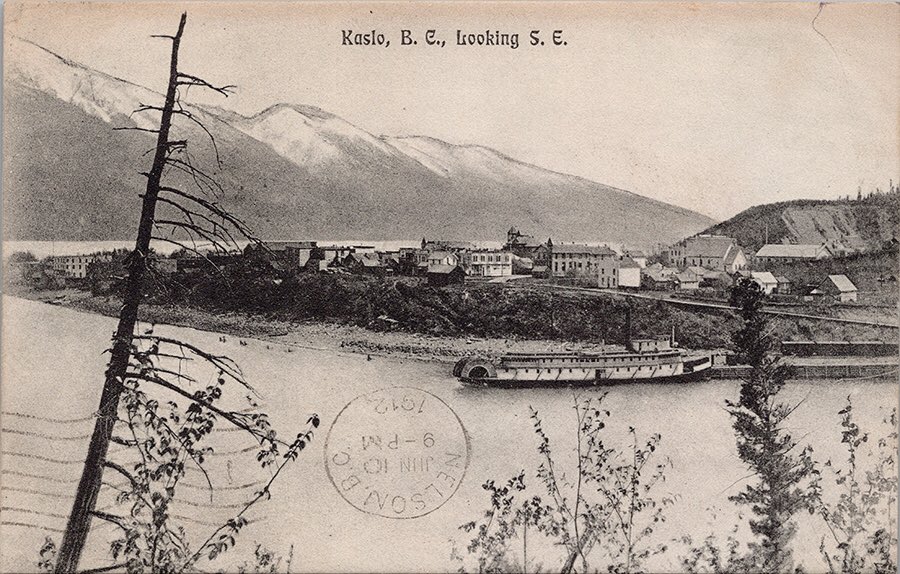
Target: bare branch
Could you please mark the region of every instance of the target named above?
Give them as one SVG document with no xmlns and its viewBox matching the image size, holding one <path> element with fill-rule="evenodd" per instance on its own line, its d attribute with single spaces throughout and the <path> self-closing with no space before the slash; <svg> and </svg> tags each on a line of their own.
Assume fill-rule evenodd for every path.
<svg viewBox="0 0 900 574">
<path fill-rule="evenodd" d="M 96 510 L 91 512 L 92 515 L 100 519 L 114 524 L 126 532 L 130 531 L 124 521 L 124 517 L 114 515 Z"/>
<path fill-rule="evenodd" d="M 173 114 L 178 114 L 192 121 L 204 131 L 212 143 L 217 165 L 221 166 L 222 164 L 216 141 L 211 132 L 207 129 L 205 125 L 201 122 L 189 111 L 179 105 L 179 109 L 173 110 Z"/>
<path fill-rule="evenodd" d="M 178 196 L 200 205 L 215 215 L 220 217 L 235 227 L 237 231 L 247 239 L 255 243 L 259 243 L 259 240 L 255 237 L 247 224 L 237 217 L 231 214 L 222 208 L 216 203 L 172 187 L 162 186 L 160 192 L 167 192 Z"/>
<path fill-rule="evenodd" d="M 204 220 L 213 226 L 213 230 L 217 235 L 221 232 L 225 236 L 219 235 L 220 239 L 232 245 L 237 249 L 240 249 L 235 239 L 224 224 L 228 221 L 219 222 L 214 220 L 208 216 L 189 209 L 177 202 L 165 198 L 159 197 L 158 201 L 174 207 L 179 210 L 193 225 L 195 217 Z"/>
<path fill-rule="evenodd" d="M 252 392 L 259 398 L 259 394 L 244 380 L 242 372 L 237 364 L 227 356 L 213 355 L 204 351 L 193 345 L 176 339 L 155 335 L 134 335 L 134 340 L 142 340 L 154 342 L 158 344 L 167 344 L 172 345 L 181 350 L 186 350 L 199 357 L 211 363 L 214 367 L 233 380 L 246 388 Z"/>
<path fill-rule="evenodd" d="M 191 176 L 197 186 L 202 190 L 208 190 L 212 195 L 217 196 L 224 193 L 224 189 L 214 178 L 203 171 L 194 167 L 191 163 L 175 158 L 167 157 L 164 162 L 170 166 Z"/>
<path fill-rule="evenodd" d="M 128 117 L 132 117 L 134 114 L 143 112 L 144 111 L 156 111 L 163 112 L 165 108 L 158 106 L 144 104 L 139 102 L 138 107 L 131 112 Z"/>
<path fill-rule="evenodd" d="M 177 378 L 185 381 L 191 383 L 198 384 L 198 381 L 194 378 L 188 375 L 167 369 L 159 367 L 155 365 L 150 370 L 160 373 L 173 376 Z"/>
<path fill-rule="evenodd" d="M 194 86 L 198 86 L 207 88 L 221 94 L 226 97 L 234 93 L 237 86 L 233 85 L 215 86 L 203 79 L 192 75 L 179 72 L 178 75 L 177 85 Z"/>
<path fill-rule="evenodd" d="M 191 252 L 203 259 L 227 281 L 230 281 L 216 264 L 209 259 L 205 254 L 194 247 L 189 246 L 182 242 L 169 238 L 153 235 L 150 239 L 157 241 L 168 243 L 176 246 L 180 248 Z"/>
<path fill-rule="evenodd" d="M 107 460 L 103 465 L 119 473 L 129 480 L 134 490 L 140 491 L 142 487 L 139 481 L 122 466 L 114 462 Z"/>
<path fill-rule="evenodd" d="M 193 223 L 185 221 L 181 221 L 162 219 L 158 219 L 153 223 L 158 228 L 161 226 L 169 226 L 175 228 L 180 228 L 189 233 L 193 232 L 210 243 L 216 250 L 223 253 L 227 253 L 230 251 L 226 245 L 222 243 L 224 239 L 216 234 L 215 232 Z"/>
</svg>

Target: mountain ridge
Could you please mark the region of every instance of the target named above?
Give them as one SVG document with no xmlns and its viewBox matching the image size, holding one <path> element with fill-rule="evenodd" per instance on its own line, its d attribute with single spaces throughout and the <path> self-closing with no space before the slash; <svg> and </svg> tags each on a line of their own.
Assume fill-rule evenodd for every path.
<svg viewBox="0 0 900 574">
<path fill-rule="evenodd" d="M 213 130 L 224 151 L 225 166 L 220 172 L 231 190 L 231 206 L 264 236 L 370 237 L 374 239 L 440 234 L 477 239 L 498 239 L 509 225 L 530 228 L 535 234 L 556 236 L 566 240 L 598 240 L 634 243 L 674 240 L 709 226 L 714 220 L 690 210 L 582 178 L 536 166 L 480 144 L 455 144 L 425 135 L 375 135 L 322 108 L 307 104 L 277 103 L 248 116 L 212 105 L 185 105 Z M 140 158 L 115 153 L 99 154 L 91 146 L 99 141 L 116 150 L 136 151 L 135 142 L 152 145 L 152 141 L 135 131 L 112 131 L 109 127 L 153 127 L 153 112 L 132 113 L 137 103 L 152 103 L 160 92 L 90 68 L 24 39 L 8 39 L 7 82 L 11 87 L 4 102 L 8 126 L 4 144 L 13 153 L 4 160 L 11 193 L 4 194 L 5 238 L 10 239 L 128 238 L 133 231 L 103 209 L 107 205 L 133 211 L 98 178 L 121 180 L 124 189 L 139 192 L 142 182 L 123 178 L 139 170 Z M 43 221 L 33 205 L 51 206 L 52 213 L 85 213 L 84 220 L 108 222 L 101 231 Z M 200 158 L 210 159 L 213 153 L 204 133 L 189 125 L 180 127 Z M 59 189 L 68 178 L 83 186 L 77 201 L 65 195 L 41 195 L 46 189 Z M 63 126 L 84 130 L 81 138 L 56 131 L 40 117 L 51 111 Z M 35 153 L 33 140 L 37 138 L 49 149 Z M 60 173 L 55 166 L 64 164 L 68 171 Z"/>
<path fill-rule="evenodd" d="M 826 244 L 837 253 L 852 253 L 876 251 L 892 239 L 900 237 L 900 191 L 892 189 L 889 193 L 875 194 L 855 200 L 841 199 L 830 200 L 818 199 L 802 199 L 758 205 L 747 209 L 726 220 L 708 228 L 703 233 L 726 235 L 735 238 L 741 246 L 755 253 L 769 238 L 768 243 L 806 244 Z"/>
</svg>

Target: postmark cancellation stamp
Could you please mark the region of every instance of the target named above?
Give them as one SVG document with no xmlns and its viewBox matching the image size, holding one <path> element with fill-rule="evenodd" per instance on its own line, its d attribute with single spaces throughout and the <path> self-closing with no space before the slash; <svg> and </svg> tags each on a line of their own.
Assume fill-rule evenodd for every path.
<svg viewBox="0 0 900 574">
<path fill-rule="evenodd" d="M 459 417 L 442 399 L 426 391 L 411 387 L 391 387 L 364 394 L 350 401 L 339 413 L 330 427 L 325 445 L 325 464 L 329 479 L 343 498 L 360 511 L 387 518 L 406 519 L 421 517 L 439 508 L 456 493 L 467 469 L 471 450 L 468 435 Z"/>
</svg>

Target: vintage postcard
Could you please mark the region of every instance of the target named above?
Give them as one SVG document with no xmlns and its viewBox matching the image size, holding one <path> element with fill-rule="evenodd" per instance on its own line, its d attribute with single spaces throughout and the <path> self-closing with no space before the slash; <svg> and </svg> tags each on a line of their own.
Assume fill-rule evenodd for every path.
<svg viewBox="0 0 900 574">
<path fill-rule="evenodd" d="M 897 3 L 459 2 L 67 2 L 7 1 L 3 26 L 2 335 L 0 342 L 0 571 L 73 573 L 340 572 L 888 573 L 897 571 L 898 241 L 900 237 L 900 7 Z"/>
</svg>

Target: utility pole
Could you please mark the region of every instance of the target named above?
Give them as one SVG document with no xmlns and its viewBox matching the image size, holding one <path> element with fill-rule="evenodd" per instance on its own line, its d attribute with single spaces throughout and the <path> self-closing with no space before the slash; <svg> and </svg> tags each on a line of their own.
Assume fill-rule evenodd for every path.
<svg viewBox="0 0 900 574">
<path fill-rule="evenodd" d="M 178 51 L 187 16 L 185 12 L 181 17 L 177 33 L 173 36 L 157 36 L 172 40 L 169 82 L 159 125 L 157 140 L 153 164 L 148 174 L 135 248 L 128 260 L 129 271 L 124 299 L 106 373 L 96 421 L 73 505 L 60 548 L 55 568 L 57 574 L 76 572 L 88 534 L 99 493 L 109 445 L 118 411 L 118 405 L 131 356 L 131 351 L 141 295 L 141 289 L 148 255 L 161 179 L 171 144 L 169 136 L 178 83 Z"/>
</svg>

